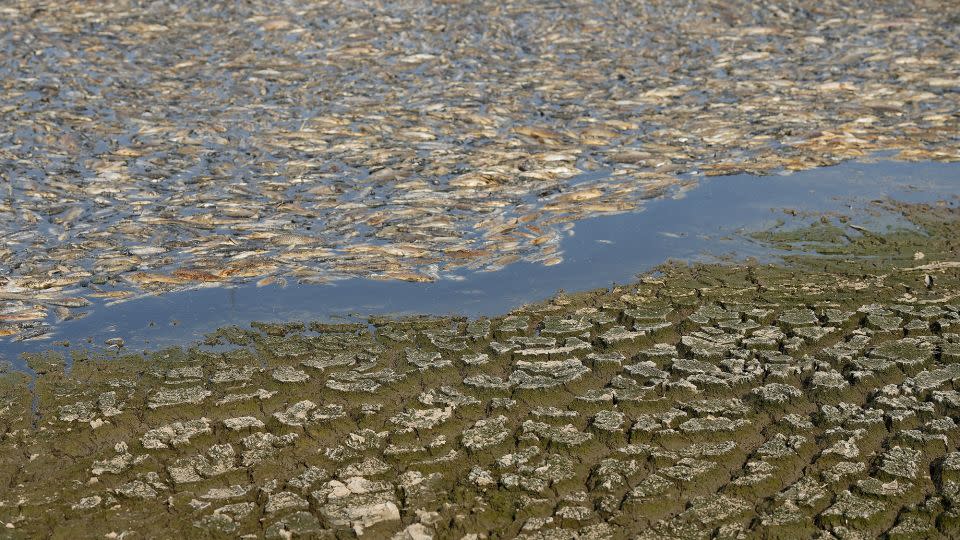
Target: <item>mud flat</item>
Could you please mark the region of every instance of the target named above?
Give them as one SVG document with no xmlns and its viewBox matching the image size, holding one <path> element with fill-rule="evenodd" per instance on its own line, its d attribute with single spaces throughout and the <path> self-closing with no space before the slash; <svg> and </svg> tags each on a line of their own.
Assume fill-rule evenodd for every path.
<svg viewBox="0 0 960 540">
<path fill-rule="evenodd" d="M 471 538 L 521 536 L 532 538 L 739 538 L 744 537 L 929 538 L 960 536 L 960 263 L 957 259 L 960 212 L 954 205 L 888 205 L 915 225 L 881 234 L 855 230 L 837 218 L 757 234 L 757 240 L 796 252 L 782 264 L 666 264 L 633 284 L 556 297 L 494 318 L 437 317 L 375 318 L 359 324 L 267 323 L 222 328 L 195 345 L 110 358 L 74 352 L 69 369 L 56 351 L 26 357 L 35 378 L 14 370 L 0 377 L 0 498 L 0 519 L 5 537 L 321 537 Z"/>
</svg>

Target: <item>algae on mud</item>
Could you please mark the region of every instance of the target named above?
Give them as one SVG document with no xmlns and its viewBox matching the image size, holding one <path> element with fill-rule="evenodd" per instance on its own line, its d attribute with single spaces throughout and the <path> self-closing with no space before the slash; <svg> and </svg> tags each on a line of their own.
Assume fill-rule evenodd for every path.
<svg viewBox="0 0 960 540">
<path fill-rule="evenodd" d="M 37 379 L 31 388 L 22 372 L 0 377 L 0 485 L 8 486 L 0 501 L 0 518 L 9 537 L 186 536 L 468 538 L 524 536 L 530 538 L 739 538 L 743 537 L 930 538 L 960 535 L 960 263 L 960 208 L 945 204 L 897 207 L 921 229 L 880 234 L 823 234 L 819 226 L 762 236 L 803 250 L 785 264 L 665 265 L 633 285 L 551 298 L 495 318 L 372 318 L 370 324 L 266 323 L 220 329 L 203 344 L 111 359 L 75 353 L 69 371 L 56 353 L 28 355 Z M 933 288 L 924 286 L 924 274 L 935 276 Z"/>
</svg>

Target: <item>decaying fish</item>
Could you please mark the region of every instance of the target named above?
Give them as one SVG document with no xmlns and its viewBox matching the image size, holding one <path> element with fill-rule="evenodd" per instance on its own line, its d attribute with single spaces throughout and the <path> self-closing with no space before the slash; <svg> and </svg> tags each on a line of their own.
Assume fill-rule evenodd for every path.
<svg viewBox="0 0 960 540">
<path fill-rule="evenodd" d="M 741 1 L 725 4 L 661 0 L 605 11 L 579 0 L 545 7 L 527 0 L 488 3 L 450 2 L 278 3 L 254 0 L 237 9 L 183 10 L 175 4 L 64 1 L 37 6 L 18 0 L 0 9 L 9 49 L 0 57 L 3 179 L 0 189 L 0 263 L 9 271 L 0 294 L 23 294 L 18 300 L 51 307 L 80 308 L 83 297 L 121 299 L 236 281 L 285 279 L 315 282 L 347 277 L 428 281 L 464 269 L 493 270 L 519 260 L 559 265 L 563 227 L 592 216 L 636 211 L 651 197 L 680 196 L 696 182 L 684 174 L 722 175 L 808 169 L 883 152 L 903 160 L 960 161 L 960 55 L 954 35 L 960 4 L 945 1 L 923 10 L 906 3 L 868 1 L 856 9 L 839 0 L 803 3 L 788 9 Z M 85 283 L 108 287 L 72 292 Z"/>
</svg>

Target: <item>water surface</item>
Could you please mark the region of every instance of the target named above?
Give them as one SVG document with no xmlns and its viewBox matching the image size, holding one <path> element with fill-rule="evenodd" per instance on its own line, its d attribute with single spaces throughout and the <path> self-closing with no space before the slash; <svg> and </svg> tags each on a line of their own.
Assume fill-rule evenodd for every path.
<svg viewBox="0 0 960 540">
<path fill-rule="evenodd" d="M 128 348 L 152 347 L 190 342 L 223 325 L 246 325 L 255 320 L 329 320 L 352 319 L 374 314 L 430 314 L 497 315 L 528 302 L 544 299 L 561 289 L 569 291 L 587 290 L 631 281 L 637 275 L 670 259 L 693 260 L 753 257 L 763 260 L 776 259 L 777 251 L 750 239 L 748 232 L 767 229 L 800 213 L 812 219 L 821 214 L 851 215 L 853 223 L 877 230 L 910 225 L 895 215 L 878 210 L 874 202 L 888 198 L 914 203 L 955 199 L 960 185 L 960 164 L 881 162 L 853 162 L 794 174 L 759 177 L 740 175 L 702 179 L 694 189 L 651 202 L 640 212 L 594 218 L 577 222 L 562 240 L 563 262 L 555 266 L 518 262 L 494 272 L 466 272 L 432 283 L 348 279 L 321 285 L 292 283 L 259 287 L 252 283 L 211 287 L 142 298 L 110 306 L 96 305 L 85 318 L 62 323 L 50 340 L 0 343 L 0 353 L 12 360 L 21 352 L 49 347 L 51 342 L 67 341 L 72 346 L 103 346 L 107 339 L 121 337 Z"/>
</svg>

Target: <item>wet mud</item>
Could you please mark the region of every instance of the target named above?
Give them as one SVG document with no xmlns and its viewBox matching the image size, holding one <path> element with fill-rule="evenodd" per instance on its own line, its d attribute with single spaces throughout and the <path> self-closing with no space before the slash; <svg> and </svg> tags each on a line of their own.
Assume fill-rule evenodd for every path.
<svg viewBox="0 0 960 540">
<path fill-rule="evenodd" d="M 15 370 L 0 377 L 0 498 L 0 520 L 8 537 L 186 537 L 605 538 L 942 538 L 960 535 L 960 260 L 960 210 L 954 205 L 886 204 L 916 226 L 879 233 L 864 231 L 841 218 L 798 222 L 755 234 L 757 240 L 792 252 L 784 264 L 667 264 L 629 285 L 555 297 L 496 317 L 377 317 L 355 324 L 272 322 L 222 328 L 194 345 L 109 358 L 75 353 L 69 366 L 57 352 L 27 355 L 35 379 Z"/>
</svg>

